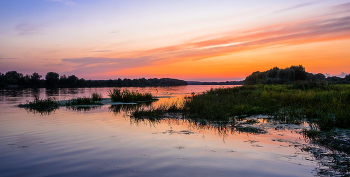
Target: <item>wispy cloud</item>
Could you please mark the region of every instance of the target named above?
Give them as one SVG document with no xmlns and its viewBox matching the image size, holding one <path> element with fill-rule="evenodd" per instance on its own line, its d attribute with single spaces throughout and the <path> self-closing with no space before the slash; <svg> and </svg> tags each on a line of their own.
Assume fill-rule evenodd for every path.
<svg viewBox="0 0 350 177">
<path fill-rule="evenodd" d="M 345 12 L 349 13 L 350 11 L 350 3 L 343 3 L 345 4 L 340 4 L 336 6 L 333 7 L 333 10 L 336 11 L 341 12 Z"/>
<path fill-rule="evenodd" d="M 328 41 L 343 39 L 350 39 L 350 16 L 345 16 L 341 17 L 337 16 L 333 17 L 319 18 L 310 20 L 291 22 L 247 30 L 239 33 L 235 32 L 228 33 L 224 36 L 196 42 L 190 42 L 171 46 L 156 48 L 150 50 L 130 52 L 129 57 L 119 58 L 99 58 L 95 57 L 81 58 L 70 58 L 62 59 L 62 62 L 73 67 L 72 73 L 87 73 L 85 74 L 104 73 L 114 71 L 118 71 L 124 69 L 171 63 L 182 61 L 197 61 L 217 56 L 221 56 L 244 51 L 278 46 L 279 47 Z M 91 51 L 94 52 L 111 52 L 107 50 Z M 116 56 L 120 55 L 116 53 Z"/>
<path fill-rule="evenodd" d="M 59 2 L 64 3 L 65 5 L 72 6 L 77 4 L 73 1 L 69 0 L 47 0 L 45 1 Z"/>
<path fill-rule="evenodd" d="M 0 60 L 14 60 L 19 58 L 0 58 Z"/>
<path fill-rule="evenodd" d="M 103 73 L 125 69 L 183 61 L 195 61 L 217 56 L 221 56 L 247 50 L 252 50 L 266 47 L 283 46 L 296 45 L 301 44 L 350 38 L 350 16 L 345 16 L 347 17 L 320 20 L 316 21 L 311 21 L 300 23 L 293 23 L 280 25 L 276 25 L 275 27 L 250 30 L 245 33 L 228 35 L 224 37 L 209 40 L 159 48 L 145 51 L 135 51 L 132 56 L 125 58 L 98 58 L 94 57 L 78 58 L 73 58 L 61 59 L 64 64 L 74 65 L 72 73 L 83 73 L 88 74 Z"/>
<path fill-rule="evenodd" d="M 74 58 L 70 58 L 62 59 L 62 63 L 70 65 L 71 64 L 76 65 L 71 72 L 72 73 L 82 73 L 86 74 L 103 73 L 111 71 L 116 71 L 127 68 L 131 68 L 140 67 L 152 64 L 158 60 L 149 56 L 140 56 L 142 57 L 128 58 L 102 58 L 94 57 Z"/>
<path fill-rule="evenodd" d="M 18 35 L 30 35 L 42 33 L 45 25 L 41 24 L 37 25 L 39 24 L 35 24 L 28 22 L 25 22 L 21 23 L 15 26 L 15 30 L 17 31 Z"/>
<path fill-rule="evenodd" d="M 112 50 L 100 50 L 98 51 L 90 51 L 93 52 L 110 52 Z"/>
<path fill-rule="evenodd" d="M 309 3 L 305 3 L 296 5 L 282 9 L 277 11 L 273 12 L 274 14 L 279 13 L 280 13 L 296 9 L 312 5 L 317 3 L 319 2 L 311 2 Z"/>
</svg>

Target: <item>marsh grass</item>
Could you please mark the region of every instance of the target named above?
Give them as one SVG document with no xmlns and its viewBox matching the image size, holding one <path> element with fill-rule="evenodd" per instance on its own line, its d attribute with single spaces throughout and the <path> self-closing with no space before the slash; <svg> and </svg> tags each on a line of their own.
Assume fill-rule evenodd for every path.
<svg viewBox="0 0 350 177">
<path fill-rule="evenodd" d="M 327 175 L 330 176 L 348 176 L 350 169 L 350 160 L 349 156 L 350 152 L 350 144 L 349 139 L 350 135 L 350 131 L 345 129 L 333 129 L 329 131 L 321 131 L 312 129 L 310 130 L 305 130 L 302 132 L 305 138 L 310 140 L 311 143 L 317 144 L 316 148 L 304 147 L 303 150 L 311 153 L 317 158 L 324 161 L 323 165 L 327 166 L 332 169 L 339 174 L 336 175 Z M 320 147 L 328 150 L 325 151 L 320 149 Z M 329 173 L 328 171 L 325 172 Z"/>
<path fill-rule="evenodd" d="M 187 97 L 181 102 L 172 103 L 161 107 L 148 110 L 136 110 L 135 116 L 142 115 L 147 115 L 149 110 L 150 117 L 160 116 L 167 112 L 178 112 L 182 113 L 184 117 L 192 119 L 201 122 L 228 124 L 236 120 L 243 120 L 245 117 L 262 114 L 278 120 L 282 123 L 295 124 L 301 124 L 304 120 L 308 120 L 321 130 L 329 130 L 336 127 L 341 128 L 350 128 L 350 85 L 330 85 L 324 84 L 307 86 L 307 83 L 299 83 L 299 85 L 265 85 L 245 86 L 230 88 L 224 88 L 212 89 L 203 94 L 193 94 Z"/>
<path fill-rule="evenodd" d="M 70 106 L 72 107 L 67 107 L 68 110 L 72 110 L 80 112 L 86 112 L 97 109 L 101 108 L 101 106 Z"/>
<path fill-rule="evenodd" d="M 40 113 L 49 113 L 54 110 L 59 108 L 60 105 L 59 104 L 54 98 L 40 99 L 37 96 L 34 101 L 30 102 L 26 103 L 28 104 L 23 104 L 17 105 L 22 108 L 27 108 L 27 109 L 36 111 Z"/>
<path fill-rule="evenodd" d="M 101 103 L 99 103 L 92 100 L 92 98 L 82 97 L 84 98 L 77 98 L 69 100 L 65 103 L 65 106 L 83 105 L 104 105 Z"/>
<path fill-rule="evenodd" d="M 180 113 L 183 111 L 183 102 L 184 101 L 178 100 L 174 102 L 161 104 L 157 106 L 141 107 L 132 112 L 132 116 L 137 119 L 158 119 L 163 118 L 165 114 L 169 115 L 173 114 Z"/>
<path fill-rule="evenodd" d="M 254 124 L 261 123 L 257 120 L 253 119 L 249 119 L 247 120 L 242 124 Z"/>
<path fill-rule="evenodd" d="M 153 99 L 153 97 L 151 93 L 140 93 L 137 91 L 130 91 L 126 89 L 125 88 L 122 92 L 120 89 L 114 88 L 116 89 L 110 90 L 108 91 L 109 95 L 110 99 L 111 97 L 112 102 L 122 102 L 126 103 L 133 102 L 139 102 L 152 101 Z"/>
<path fill-rule="evenodd" d="M 146 103 L 130 104 L 123 104 L 113 105 L 109 106 L 109 110 L 112 112 L 113 112 L 117 114 L 123 112 L 130 113 L 143 107 L 143 108 L 146 107 L 146 108 L 150 106 L 153 103 L 151 102 L 144 102 Z"/>
<path fill-rule="evenodd" d="M 242 132 L 256 134 L 262 134 L 266 133 L 266 131 L 262 129 L 255 127 L 248 126 L 244 127 L 240 126 L 237 126 L 236 129 L 238 132 Z"/>
<path fill-rule="evenodd" d="M 104 105 L 98 101 L 100 101 L 103 100 L 102 95 L 96 92 L 92 93 L 92 94 L 90 98 L 88 97 L 81 97 L 83 98 L 79 97 L 74 99 L 68 100 L 65 104 L 65 106 L 83 105 Z M 86 110 L 88 110 L 87 108 Z"/>
<path fill-rule="evenodd" d="M 102 101 L 103 97 L 102 99 L 102 95 L 96 92 L 95 92 L 93 93 L 92 93 L 91 97 L 92 101 Z"/>
<path fill-rule="evenodd" d="M 350 134 L 349 132 L 341 129 L 334 129 L 330 131 L 306 130 L 302 132 L 305 137 L 305 138 L 309 138 L 310 140 L 319 144 L 329 149 L 338 151 L 343 153 L 350 154 L 350 144 L 349 140 Z"/>
<path fill-rule="evenodd" d="M 185 114 L 190 117 L 201 117 L 210 121 L 227 120 L 231 117 L 243 117 L 252 115 L 263 114 L 268 115 L 285 123 L 291 123 L 300 124 L 303 119 L 315 120 L 318 127 L 322 130 L 328 130 L 335 127 L 344 128 L 350 128 L 350 85 L 322 85 L 322 87 L 316 87 L 304 90 L 300 89 L 296 89 L 292 86 L 286 85 L 275 85 L 271 86 L 259 85 L 257 86 L 246 86 L 231 88 L 222 88 L 209 90 L 205 94 L 193 95 L 187 98 L 183 109 Z"/>
</svg>

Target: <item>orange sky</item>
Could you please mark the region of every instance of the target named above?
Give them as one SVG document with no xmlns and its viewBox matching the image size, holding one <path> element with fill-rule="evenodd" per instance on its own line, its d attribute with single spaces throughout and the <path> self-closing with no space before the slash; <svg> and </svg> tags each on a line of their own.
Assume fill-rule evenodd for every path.
<svg viewBox="0 0 350 177">
<path fill-rule="evenodd" d="M 292 65 L 303 65 L 307 72 L 337 75 L 343 72 L 350 74 L 349 66 L 350 26 L 350 4 L 347 0 L 321 1 L 313 1 L 307 2 L 299 0 L 291 2 L 284 2 L 272 0 L 264 2 L 249 0 L 245 2 L 230 2 L 222 0 L 215 3 L 208 1 L 178 1 L 178 3 L 163 2 L 155 0 L 128 2 L 123 1 L 107 2 L 50 0 L 32 3 L 14 0 L 10 2 L 0 2 L 0 6 L 7 7 L 0 15 L 0 73 L 15 70 L 24 74 L 30 74 L 37 72 L 44 76 L 51 71 L 68 75 L 75 75 L 80 78 L 91 79 L 138 78 L 169 77 L 187 80 L 212 81 L 242 80 L 252 72 L 267 70 L 276 66 L 282 68 L 288 67 Z"/>
</svg>

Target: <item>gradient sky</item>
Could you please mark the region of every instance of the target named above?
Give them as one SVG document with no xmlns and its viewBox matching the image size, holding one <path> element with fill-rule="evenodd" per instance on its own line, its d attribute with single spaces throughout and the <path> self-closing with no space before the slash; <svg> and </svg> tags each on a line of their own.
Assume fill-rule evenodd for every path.
<svg viewBox="0 0 350 177">
<path fill-rule="evenodd" d="M 282 68 L 302 64 L 308 72 L 338 75 L 342 72 L 350 74 L 350 0 L 296 0 L 292 1 L 270 0 L 178 0 L 174 1 L 158 0 L 1 0 L 0 5 L 0 72 L 5 73 L 13 70 L 26 74 L 37 72 L 44 76 L 51 71 L 86 79 L 145 78 L 158 78 L 169 77 L 187 80 L 212 81 L 242 80 L 254 71 L 263 71 L 276 66 Z"/>
</svg>

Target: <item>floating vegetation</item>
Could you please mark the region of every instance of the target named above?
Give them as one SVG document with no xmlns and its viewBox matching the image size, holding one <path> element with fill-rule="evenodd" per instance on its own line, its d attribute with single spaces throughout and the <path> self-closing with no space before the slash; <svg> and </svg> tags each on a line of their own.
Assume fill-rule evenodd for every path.
<svg viewBox="0 0 350 177">
<path fill-rule="evenodd" d="M 151 93 L 140 93 L 137 91 L 129 91 L 128 89 L 124 89 L 122 92 L 120 89 L 114 88 L 113 90 L 109 90 L 108 92 L 109 94 L 110 99 L 111 97 L 112 102 L 122 102 L 126 103 L 135 102 L 143 102 L 152 101 L 153 99 L 153 97 Z"/>
<path fill-rule="evenodd" d="M 79 98 L 73 99 L 66 101 L 65 106 L 83 105 L 102 105 L 104 104 L 95 101 L 94 102 L 92 98 L 88 98 L 84 97 L 85 98 Z"/>
<path fill-rule="evenodd" d="M 256 127 L 248 126 L 244 127 L 240 126 L 237 126 L 236 129 L 238 132 L 243 132 L 257 134 L 261 134 L 266 133 L 266 131 L 262 129 Z"/>
<path fill-rule="evenodd" d="M 302 148 L 303 151 L 306 151 L 314 155 L 316 159 L 320 161 L 322 165 L 327 167 L 330 169 L 319 169 L 318 171 L 319 175 L 334 176 L 349 176 L 350 172 L 350 160 L 349 156 L 350 152 L 350 131 L 345 129 L 334 129 L 330 131 L 306 130 L 302 132 L 305 137 L 311 141 L 311 145 Z"/>
<path fill-rule="evenodd" d="M 246 120 L 243 124 L 254 124 L 259 123 L 259 121 L 255 119 L 250 119 Z"/>
<path fill-rule="evenodd" d="M 80 111 L 85 112 L 93 110 L 100 108 L 102 107 L 100 106 L 71 106 L 69 107 L 65 107 L 69 110 Z"/>
<path fill-rule="evenodd" d="M 54 98 L 40 99 L 37 96 L 34 101 L 30 102 L 29 102 L 26 104 L 22 104 L 18 105 L 18 107 L 25 108 L 29 110 L 35 112 L 33 113 L 38 112 L 44 114 L 48 114 L 56 109 L 58 109 L 60 105 L 59 104 Z"/>
<path fill-rule="evenodd" d="M 303 133 L 306 138 L 308 138 L 313 142 L 321 145 L 329 149 L 333 150 L 350 155 L 350 130 L 334 129 L 330 131 L 306 130 L 304 130 Z"/>
</svg>

